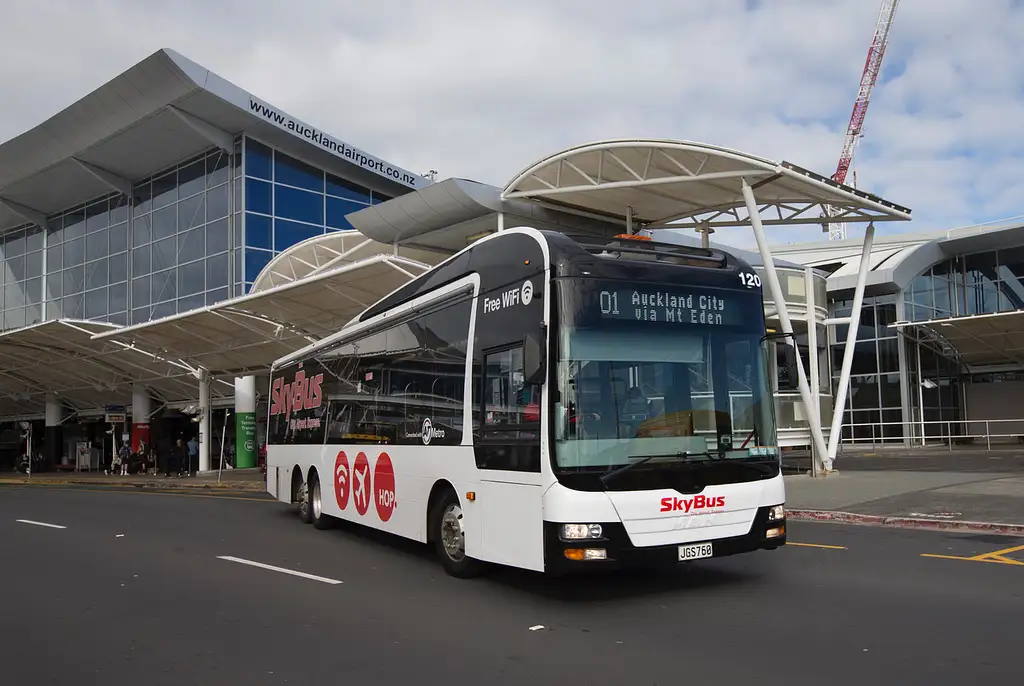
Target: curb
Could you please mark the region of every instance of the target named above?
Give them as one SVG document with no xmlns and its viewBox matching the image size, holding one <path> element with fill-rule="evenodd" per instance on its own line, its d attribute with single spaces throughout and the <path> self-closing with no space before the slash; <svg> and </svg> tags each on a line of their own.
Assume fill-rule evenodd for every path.
<svg viewBox="0 0 1024 686">
<path fill-rule="evenodd" d="M 167 489 L 172 483 L 175 489 L 183 488 L 201 490 L 262 491 L 266 486 L 265 482 L 242 482 L 184 483 L 180 480 L 174 480 L 143 482 L 121 482 L 78 479 L 40 479 L 18 478 L 0 478 L 0 485 L 53 486 L 66 486 L 70 485 L 146 489 Z"/>
<path fill-rule="evenodd" d="M 787 509 L 787 518 L 798 521 L 812 521 L 879 526 L 898 528 L 944 531 L 957 531 L 973 533 L 986 533 L 1013 536 L 1024 536 L 1024 524 L 1013 524 L 956 520 L 948 520 L 899 516 L 870 515 L 836 511 Z"/>
</svg>

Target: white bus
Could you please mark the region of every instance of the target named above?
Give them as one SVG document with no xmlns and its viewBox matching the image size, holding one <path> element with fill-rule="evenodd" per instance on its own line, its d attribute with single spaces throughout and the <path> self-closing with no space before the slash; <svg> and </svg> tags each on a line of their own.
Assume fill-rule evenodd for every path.
<svg viewBox="0 0 1024 686">
<path fill-rule="evenodd" d="M 301 520 L 323 529 L 337 517 L 433 545 L 447 573 L 461 577 L 477 574 L 488 562 L 548 572 L 680 563 L 785 545 L 785 497 L 766 360 L 766 332 L 760 279 L 751 267 L 726 252 L 659 243 L 632 236 L 597 238 L 515 227 L 481 239 L 368 308 L 336 334 L 275 362 L 272 371 L 267 457 L 268 491 L 284 503 L 297 503 Z"/>
</svg>

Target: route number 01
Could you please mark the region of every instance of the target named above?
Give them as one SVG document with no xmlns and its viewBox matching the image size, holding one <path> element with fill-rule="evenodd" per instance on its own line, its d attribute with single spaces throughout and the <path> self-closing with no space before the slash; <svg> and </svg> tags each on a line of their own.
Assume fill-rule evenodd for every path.
<svg viewBox="0 0 1024 686">
<path fill-rule="evenodd" d="M 751 288 L 755 287 L 760 288 L 762 284 L 759 276 L 755 273 L 749 273 L 743 272 L 739 274 L 740 282 L 746 287 Z"/>
</svg>

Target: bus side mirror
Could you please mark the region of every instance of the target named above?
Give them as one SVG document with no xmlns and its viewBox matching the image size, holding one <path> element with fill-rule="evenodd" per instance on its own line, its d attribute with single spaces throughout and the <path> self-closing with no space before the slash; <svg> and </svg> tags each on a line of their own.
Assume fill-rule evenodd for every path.
<svg viewBox="0 0 1024 686">
<path fill-rule="evenodd" d="M 525 383 L 539 385 L 544 383 L 546 376 L 546 348 L 543 336 L 546 330 L 542 327 L 538 333 L 528 333 L 524 339 L 523 370 Z"/>
<path fill-rule="evenodd" d="M 779 390 L 795 390 L 799 388 L 799 376 L 796 346 L 787 341 L 782 341 L 780 344 L 783 350 L 784 362 L 778 382 Z"/>
</svg>

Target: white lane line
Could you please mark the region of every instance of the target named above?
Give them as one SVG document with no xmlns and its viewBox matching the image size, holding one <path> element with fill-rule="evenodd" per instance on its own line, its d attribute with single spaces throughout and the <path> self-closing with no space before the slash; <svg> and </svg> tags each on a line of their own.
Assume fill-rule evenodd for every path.
<svg viewBox="0 0 1024 686">
<path fill-rule="evenodd" d="M 49 528 L 60 529 L 64 529 L 68 528 L 65 526 L 42 522 L 22 519 L 15 520 L 19 523 L 34 525 Z"/>
<path fill-rule="evenodd" d="M 291 575 L 333 585 L 342 584 L 342 581 L 289 569 L 270 565 L 258 562 L 230 556 L 217 556 L 217 559 L 229 561 L 282 573 Z"/>
</svg>

